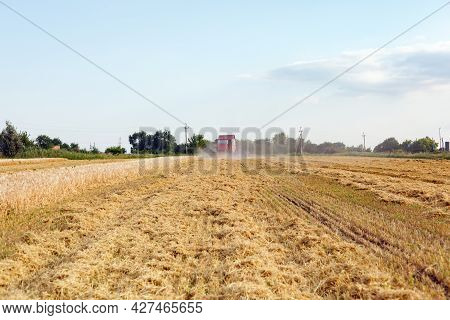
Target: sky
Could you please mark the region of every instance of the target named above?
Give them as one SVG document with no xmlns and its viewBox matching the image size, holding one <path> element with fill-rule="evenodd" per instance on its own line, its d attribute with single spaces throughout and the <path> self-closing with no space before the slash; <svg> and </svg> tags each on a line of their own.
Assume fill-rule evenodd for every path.
<svg viewBox="0 0 450 320">
<path fill-rule="evenodd" d="M 196 133 L 206 127 L 215 129 L 205 135 L 210 138 L 232 126 L 240 138 L 245 128 L 259 128 L 363 57 L 442 5 L 446 1 L 334 1 L 328 0 L 306 1 L 198 1 L 112 1 L 0 0 L 15 9 L 184 122 Z M 400 140 L 430 136 L 438 140 L 438 128 L 450 141 L 450 5 L 327 87 L 269 125 L 290 132 L 301 126 L 310 129 L 307 138 L 314 142 L 341 141 L 349 145 L 362 144 L 362 132 L 366 133 L 367 146 L 373 147 L 386 138 L 393 136 Z M 10 121 L 20 130 L 29 132 L 32 138 L 44 134 L 87 147 L 95 143 L 100 149 L 120 143 L 128 148 L 128 135 L 144 127 L 171 129 L 181 141 L 180 123 L 87 62 L 0 4 L 0 122 Z"/>
</svg>

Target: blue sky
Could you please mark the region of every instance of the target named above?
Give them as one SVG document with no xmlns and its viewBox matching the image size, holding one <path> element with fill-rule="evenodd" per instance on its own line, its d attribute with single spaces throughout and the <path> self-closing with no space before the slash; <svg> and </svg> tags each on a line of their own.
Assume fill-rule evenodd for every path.
<svg viewBox="0 0 450 320">
<path fill-rule="evenodd" d="M 86 1 L 38 1 L 6 0 L 7 3 L 69 44 L 186 122 L 196 131 L 203 127 L 259 127 L 336 74 L 446 2 L 444 1 L 271 1 Z M 342 141 L 347 144 L 360 144 L 362 130 L 367 133 L 368 145 L 374 146 L 386 137 L 395 136 L 400 140 L 428 135 L 437 138 L 439 126 L 450 139 L 450 5 L 442 11 L 391 45 L 381 53 L 272 124 L 281 128 L 310 127 L 309 138 L 315 142 Z M 43 133 L 58 137 L 68 142 L 76 141 L 85 147 L 94 142 L 101 148 L 118 143 L 119 137 L 126 146 L 128 135 L 143 126 L 177 128 L 178 123 L 117 83 L 41 32 L 0 5 L 0 31 L 2 44 L 0 52 L 0 121 L 11 120 L 19 129 L 28 131 L 33 137 Z"/>
</svg>

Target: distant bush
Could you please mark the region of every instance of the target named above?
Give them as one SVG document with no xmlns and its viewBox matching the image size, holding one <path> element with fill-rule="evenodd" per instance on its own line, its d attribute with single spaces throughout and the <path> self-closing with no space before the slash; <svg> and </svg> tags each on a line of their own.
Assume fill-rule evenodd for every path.
<svg viewBox="0 0 450 320">
<path fill-rule="evenodd" d="M 340 142 L 333 143 L 329 142 L 325 142 L 319 145 L 315 144 L 308 140 L 308 141 L 305 142 L 303 149 L 304 152 L 314 154 L 314 153 L 329 154 L 341 153 L 346 151 L 346 145 Z"/>
<path fill-rule="evenodd" d="M 33 149 L 28 149 L 24 150 L 16 155 L 17 158 L 65 158 L 71 160 L 84 160 L 101 159 L 105 159 L 109 158 L 108 155 L 100 154 L 96 154 L 79 152 L 75 152 L 67 150 L 62 149 L 58 150 L 48 149 L 35 148 Z"/>
<path fill-rule="evenodd" d="M 346 151 L 345 150 L 345 144 L 344 144 L 340 142 L 334 143 L 328 142 L 324 142 L 326 143 L 319 144 L 317 148 L 319 153 L 330 154 L 338 153 Z"/>
<path fill-rule="evenodd" d="M 126 149 L 122 147 L 118 146 L 112 146 L 114 147 L 110 147 L 105 150 L 105 153 L 107 153 L 115 155 L 124 154 L 126 153 Z"/>
<path fill-rule="evenodd" d="M 371 152 L 372 151 L 371 148 L 368 148 L 364 149 L 364 147 L 362 144 L 358 146 L 354 146 L 346 147 L 346 152 L 354 153 L 358 152 L 363 153 Z"/>
<path fill-rule="evenodd" d="M 89 152 L 85 151 L 76 152 L 62 149 L 58 150 L 34 148 L 35 149 L 30 149 L 24 150 L 20 152 L 16 155 L 16 158 L 65 158 L 71 160 L 84 160 L 107 159 L 138 159 L 144 155 L 138 155 L 122 154 L 116 155 L 101 153 L 96 154 Z M 155 157 L 155 155 L 145 155 L 144 157 L 148 158 Z"/>
</svg>

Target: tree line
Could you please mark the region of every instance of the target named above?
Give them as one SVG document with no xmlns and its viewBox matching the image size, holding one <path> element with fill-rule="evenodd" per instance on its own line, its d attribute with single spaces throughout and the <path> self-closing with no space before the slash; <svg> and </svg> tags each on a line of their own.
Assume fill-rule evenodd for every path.
<svg viewBox="0 0 450 320">
<path fill-rule="evenodd" d="M 349 152 L 372 152 L 370 148 L 364 149 L 363 145 L 355 146 L 347 146 L 341 142 L 326 142 L 318 144 L 313 143 L 309 140 L 303 141 L 289 137 L 285 133 L 281 132 L 276 134 L 270 139 L 244 140 L 237 140 L 237 147 L 242 153 L 257 154 L 291 154 L 300 153 L 300 148 L 304 153 L 315 154 L 333 154 Z M 169 130 L 160 130 L 153 133 L 141 131 L 128 135 L 132 154 L 173 155 L 186 153 L 193 154 L 207 147 L 213 151 L 215 150 L 215 142 L 210 142 L 201 135 L 192 135 L 186 143 L 177 143 L 176 139 Z M 6 157 L 15 157 L 31 150 L 50 150 L 55 147 L 69 152 L 91 154 L 98 154 L 101 152 L 94 146 L 88 150 L 80 148 L 78 143 L 66 143 L 57 138 L 52 138 L 47 135 L 40 135 L 33 140 L 26 131 L 19 131 L 10 123 L 6 121 L 6 127 L 0 132 L 0 153 Z M 379 144 L 372 150 L 376 153 L 390 153 L 394 152 L 417 153 L 432 153 L 438 151 L 438 144 L 430 137 L 413 140 L 406 140 L 400 143 L 392 136 Z M 120 146 L 111 146 L 105 150 L 105 153 L 115 155 L 126 154 L 126 149 Z"/>
<path fill-rule="evenodd" d="M 25 131 L 18 131 L 10 122 L 6 122 L 6 125 L 0 134 L 0 153 L 6 157 L 14 157 L 19 154 L 26 151 L 42 149 L 43 150 L 51 149 L 55 147 L 72 152 L 87 153 L 99 153 L 98 149 L 94 147 L 91 150 L 81 149 L 77 143 L 65 143 L 58 138 L 52 138 L 47 135 L 39 135 L 35 140 L 31 139 L 29 134 Z"/>
<path fill-rule="evenodd" d="M 253 141 L 249 140 L 238 140 L 237 143 L 238 149 L 245 153 L 262 155 L 273 154 L 293 154 L 302 152 L 312 154 L 331 154 L 349 152 L 371 152 L 371 148 L 364 149 L 363 145 L 357 146 L 347 146 L 341 142 L 324 142 L 317 145 L 309 140 L 305 141 L 286 136 L 284 132 L 276 133 L 270 140 L 269 138 L 263 139 L 257 139 Z"/>
<path fill-rule="evenodd" d="M 38 136 L 33 140 L 26 131 L 18 131 L 10 122 L 6 122 L 6 127 L 0 132 L 0 155 L 11 158 L 23 155 L 27 152 L 33 154 L 34 150 L 36 154 L 40 154 L 38 151 L 56 149 L 73 153 L 96 154 L 100 154 L 99 149 L 93 146 L 88 150 L 80 147 L 78 143 L 65 143 L 59 138 L 53 138 L 44 134 Z M 132 154 L 151 154 L 155 155 L 178 154 L 185 153 L 187 149 L 189 154 L 194 154 L 200 149 L 205 148 L 209 142 L 201 135 L 194 135 L 190 137 L 187 144 L 178 144 L 174 136 L 167 130 L 162 131 L 158 131 L 153 134 L 149 134 L 143 131 L 134 133 L 129 136 L 129 141 L 132 146 L 131 151 Z M 120 146 L 113 146 L 106 148 L 104 153 L 115 155 L 126 154 L 126 149 Z"/>
<path fill-rule="evenodd" d="M 438 143 L 433 139 L 429 137 L 418 139 L 414 141 L 410 140 L 404 140 L 401 144 L 393 137 L 392 137 L 385 140 L 374 148 L 374 152 L 396 152 L 401 151 L 409 153 L 429 153 L 434 152 L 438 150 Z"/>
<path fill-rule="evenodd" d="M 385 140 L 373 149 L 369 148 L 364 148 L 363 144 L 356 146 L 347 146 L 341 142 L 324 142 L 317 145 L 309 140 L 303 141 L 289 137 L 287 137 L 285 133 L 281 132 L 274 135 L 271 139 L 243 140 L 237 141 L 238 149 L 245 153 L 254 154 L 289 154 L 300 153 L 301 149 L 304 153 L 311 154 L 331 154 L 359 152 L 390 153 L 396 152 L 413 153 L 432 153 L 438 151 L 438 143 L 429 137 L 413 140 L 406 140 L 400 143 L 392 137 Z"/>
</svg>

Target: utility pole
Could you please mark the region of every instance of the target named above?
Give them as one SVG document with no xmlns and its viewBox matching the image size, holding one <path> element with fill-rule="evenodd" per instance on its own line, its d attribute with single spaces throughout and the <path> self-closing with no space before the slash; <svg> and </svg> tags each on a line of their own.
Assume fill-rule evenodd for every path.
<svg viewBox="0 0 450 320">
<path fill-rule="evenodd" d="M 363 152 L 365 152 L 366 148 L 366 135 L 363 131 L 362 135 L 363 139 Z"/>
<path fill-rule="evenodd" d="M 185 128 L 184 126 L 185 132 L 185 152 L 187 156 L 188 153 L 188 144 L 187 131 L 189 128 L 185 122 Z"/>
<path fill-rule="evenodd" d="M 121 137 L 119 137 L 119 142 L 118 146 L 121 147 Z"/>
<path fill-rule="evenodd" d="M 441 128 L 439 128 L 439 150 L 443 149 L 442 148 L 442 143 L 441 132 Z"/>
<path fill-rule="evenodd" d="M 300 154 L 303 155 L 303 129 L 301 126 L 299 131 L 300 133 Z"/>
</svg>

